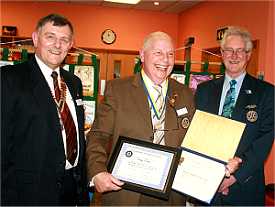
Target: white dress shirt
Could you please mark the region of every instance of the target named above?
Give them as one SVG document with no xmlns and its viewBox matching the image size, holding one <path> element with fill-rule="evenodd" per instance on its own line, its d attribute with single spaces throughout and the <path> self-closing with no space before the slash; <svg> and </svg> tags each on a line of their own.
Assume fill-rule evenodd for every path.
<svg viewBox="0 0 275 207">
<path fill-rule="evenodd" d="M 78 162 L 79 152 L 79 135 L 77 118 L 75 106 L 71 95 L 69 90 L 67 86 L 66 95 L 66 102 L 70 111 L 71 114 L 76 128 L 77 138 L 77 151 L 78 149 L 77 156 L 75 162 L 73 166 L 70 164 L 68 160 L 66 160 L 66 164 L 65 169 L 69 169 L 76 166 Z M 35 55 L 36 60 L 48 84 L 52 94 L 53 98 L 55 97 L 54 86 L 53 82 L 53 78 L 51 76 L 52 72 L 55 71 L 58 73 L 58 82 L 60 85 L 60 69 L 59 67 L 53 70 L 54 69 L 49 68 L 46 64 L 41 61 L 37 55 Z M 66 155 L 66 135 L 64 127 L 63 126 L 62 133 L 63 142 L 65 153 Z M 61 118 L 61 117 L 59 113 L 58 108 L 56 107 L 60 120 Z"/>
<path fill-rule="evenodd" d="M 230 81 L 233 79 L 225 73 L 225 79 L 223 85 L 222 95 L 221 96 L 219 108 L 219 113 L 217 114 L 221 115 L 222 113 L 224 103 L 227 91 L 230 89 Z M 246 74 L 246 72 L 243 73 L 239 76 L 236 78 L 234 79 L 237 81 L 235 89 L 236 89 L 236 95 L 235 100 L 236 100 L 235 104 L 237 102 L 238 94 L 239 96 L 240 89 L 242 85 L 243 80 Z"/>
</svg>

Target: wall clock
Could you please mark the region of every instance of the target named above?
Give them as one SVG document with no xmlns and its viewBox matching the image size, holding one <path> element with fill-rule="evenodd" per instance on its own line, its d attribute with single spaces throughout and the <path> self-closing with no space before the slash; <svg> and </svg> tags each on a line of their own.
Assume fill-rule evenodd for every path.
<svg viewBox="0 0 275 207">
<path fill-rule="evenodd" d="M 106 30 L 102 32 L 101 38 L 103 42 L 103 43 L 108 44 L 113 44 L 115 42 L 116 38 L 116 34 L 113 30 L 109 29 L 106 29 Z"/>
</svg>

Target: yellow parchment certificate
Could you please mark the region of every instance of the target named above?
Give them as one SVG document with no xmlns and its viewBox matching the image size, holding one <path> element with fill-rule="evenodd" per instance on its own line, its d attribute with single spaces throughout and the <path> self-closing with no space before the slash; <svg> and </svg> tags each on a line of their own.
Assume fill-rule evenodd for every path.
<svg viewBox="0 0 275 207">
<path fill-rule="evenodd" d="M 198 110 L 196 110 L 190 126 L 183 141 L 181 146 L 203 154 L 226 162 L 233 157 L 235 153 L 246 124 L 216 115 L 205 112 Z"/>
<path fill-rule="evenodd" d="M 245 124 L 216 115 L 197 110 L 196 110 L 190 126 L 188 130 L 181 146 L 182 150 L 181 158 L 183 159 L 183 162 L 179 164 L 177 170 L 172 187 L 175 190 L 191 196 L 207 203 L 210 203 L 218 188 L 225 174 L 225 165 L 230 158 L 233 158 L 243 132 L 245 128 Z"/>
</svg>

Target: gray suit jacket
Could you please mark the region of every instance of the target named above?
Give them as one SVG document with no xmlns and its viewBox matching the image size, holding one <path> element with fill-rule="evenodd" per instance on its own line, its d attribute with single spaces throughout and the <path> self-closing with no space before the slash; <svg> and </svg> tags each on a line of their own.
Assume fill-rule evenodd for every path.
<svg viewBox="0 0 275 207">
<path fill-rule="evenodd" d="M 122 136 L 144 140 L 149 142 L 153 142 L 153 133 L 149 105 L 140 74 L 124 79 L 118 79 L 108 82 L 103 102 L 99 105 L 93 127 L 87 138 L 88 175 L 90 179 L 99 172 L 106 171 L 106 165 L 110 156 L 107 153 L 112 151 L 119 137 Z M 191 121 L 194 111 L 193 94 L 188 88 L 172 79 L 169 79 L 168 88 L 168 97 L 175 93 L 179 94 L 173 107 L 167 103 L 165 118 L 165 129 L 169 129 L 165 134 L 165 142 L 167 146 L 175 147 L 180 146 L 187 130 L 180 125 L 182 120 L 185 116 Z M 172 192 L 168 201 L 165 201 L 138 193 L 132 192 L 124 189 L 118 192 L 113 192 L 105 193 L 102 197 L 103 205 L 185 205 L 185 196 Z M 185 107 L 188 113 L 178 117 L 175 111 Z"/>
<path fill-rule="evenodd" d="M 246 75 L 242 84 L 236 104 L 232 114 L 232 119 L 245 123 L 246 123 L 246 127 L 239 144 L 236 152 L 236 156 L 241 157 L 244 161 L 234 175 L 238 181 L 230 187 L 228 196 L 217 194 L 213 201 L 213 205 L 256 205 L 260 206 L 264 205 L 265 186 L 264 179 L 264 162 L 268 155 L 272 146 L 274 139 L 274 86 L 266 82 L 257 79 L 247 74 Z M 214 114 L 218 114 L 220 99 L 223 87 L 224 77 L 203 83 L 198 86 L 195 96 L 196 104 L 197 109 L 209 112 Z M 253 122 L 249 121 L 247 117 L 247 113 L 249 110 L 248 106 L 254 106 L 254 110 L 257 112 L 258 118 Z"/>
</svg>

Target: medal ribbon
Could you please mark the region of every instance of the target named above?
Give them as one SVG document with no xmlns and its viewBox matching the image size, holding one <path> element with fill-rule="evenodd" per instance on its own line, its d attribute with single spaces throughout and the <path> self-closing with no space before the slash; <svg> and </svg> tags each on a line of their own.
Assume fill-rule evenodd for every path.
<svg viewBox="0 0 275 207">
<path fill-rule="evenodd" d="M 156 115 L 156 116 L 159 121 L 161 113 L 158 112 L 156 108 L 157 108 L 149 93 L 148 88 L 146 85 L 145 81 L 143 79 L 141 74 L 141 77 L 142 83 L 146 93 L 148 99 L 151 105 L 155 115 Z M 167 93 L 166 94 L 166 95 L 164 99 L 164 107 L 163 111 L 166 107 Z"/>
<path fill-rule="evenodd" d="M 64 80 L 61 76 L 60 81 L 60 87 L 62 89 L 58 92 L 60 93 L 59 97 L 56 97 L 53 93 L 52 95 L 54 100 L 56 104 L 58 109 L 60 112 L 63 111 L 64 105 L 66 98 L 66 94 L 67 88 Z"/>
</svg>

